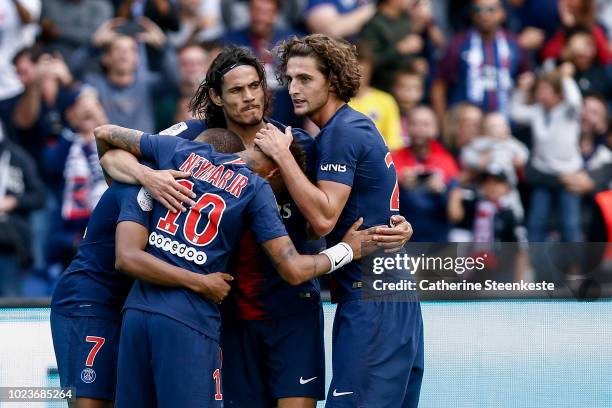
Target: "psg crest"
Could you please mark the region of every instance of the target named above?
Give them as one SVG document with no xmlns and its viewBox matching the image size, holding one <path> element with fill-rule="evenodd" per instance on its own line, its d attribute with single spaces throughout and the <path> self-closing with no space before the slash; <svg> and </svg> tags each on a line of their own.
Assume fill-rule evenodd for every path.
<svg viewBox="0 0 612 408">
<path fill-rule="evenodd" d="M 81 380 L 85 383 L 92 383 L 94 382 L 96 378 L 96 374 L 94 370 L 90 368 L 85 368 L 81 373 Z"/>
</svg>

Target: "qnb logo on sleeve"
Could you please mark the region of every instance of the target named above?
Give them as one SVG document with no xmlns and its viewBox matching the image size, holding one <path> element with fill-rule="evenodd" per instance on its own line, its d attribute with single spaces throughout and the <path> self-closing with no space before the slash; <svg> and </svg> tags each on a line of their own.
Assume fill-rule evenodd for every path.
<svg viewBox="0 0 612 408">
<path fill-rule="evenodd" d="M 347 170 L 346 165 L 342 164 L 332 163 L 327 163 L 325 164 L 321 164 L 320 166 L 320 170 L 323 171 L 328 172 L 345 173 Z"/>
<path fill-rule="evenodd" d="M 207 261 L 207 256 L 204 252 L 196 250 L 196 249 L 163 236 L 154 232 L 149 235 L 149 244 L 158 248 L 164 251 L 170 252 L 172 254 L 185 259 L 198 265 L 202 265 Z"/>
</svg>

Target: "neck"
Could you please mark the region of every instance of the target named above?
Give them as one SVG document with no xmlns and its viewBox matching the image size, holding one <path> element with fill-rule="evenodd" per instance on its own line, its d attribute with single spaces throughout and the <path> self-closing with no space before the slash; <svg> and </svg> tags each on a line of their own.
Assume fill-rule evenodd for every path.
<svg viewBox="0 0 612 408">
<path fill-rule="evenodd" d="M 107 75 L 108 80 L 115 86 L 123 87 L 131 85 L 134 81 L 135 76 L 134 72 L 109 71 Z"/>
<path fill-rule="evenodd" d="M 431 149 L 430 150 L 430 145 L 429 141 L 419 145 L 414 145 L 412 148 L 413 152 L 418 159 L 422 159 L 426 158 L 429 154 Z"/>
<path fill-rule="evenodd" d="M 382 4 L 379 8 L 380 13 L 391 19 L 396 19 L 400 17 L 402 13 L 401 9 L 400 9 L 389 3 Z"/>
<path fill-rule="evenodd" d="M 235 122 L 229 121 L 226 118 L 227 125 L 227 129 L 233 132 L 239 136 L 244 144 L 246 149 L 249 150 L 254 148 L 254 141 L 257 131 L 265 126 L 263 119 L 260 123 L 253 125 L 241 125 Z"/>
<path fill-rule="evenodd" d="M 493 29 L 495 30 L 487 31 L 483 31 L 479 30 L 479 32 L 481 36 L 484 41 L 490 41 L 494 40 L 497 32 L 497 29 Z"/>
<path fill-rule="evenodd" d="M 359 89 L 357 96 L 358 98 L 362 98 L 367 96 L 370 92 L 371 91 L 371 87 L 369 85 L 363 84 L 362 84 Z"/>
<path fill-rule="evenodd" d="M 321 130 L 340 108 L 345 105 L 345 102 L 339 99 L 335 95 L 331 95 L 325 105 L 321 107 L 318 111 L 313 114 L 309 117 Z"/>
</svg>

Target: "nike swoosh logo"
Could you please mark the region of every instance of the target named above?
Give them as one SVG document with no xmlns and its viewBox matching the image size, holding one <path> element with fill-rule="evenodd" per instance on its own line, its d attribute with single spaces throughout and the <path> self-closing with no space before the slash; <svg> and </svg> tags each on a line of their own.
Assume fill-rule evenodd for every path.
<svg viewBox="0 0 612 408">
<path fill-rule="evenodd" d="M 341 259 L 336 262 L 335 263 L 334 268 L 338 266 L 348 255 L 349 254 L 345 254 Z"/>
<path fill-rule="evenodd" d="M 336 388 L 335 390 L 334 388 L 332 396 L 333 395 L 335 397 L 349 395 L 354 393 L 352 392 L 337 392 Z"/>
<path fill-rule="evenodd" d="M 299 382 L 303 385 L 308 383 L 316 379 L 318 377 L 317 376 L 304 380 L 301 376 Z"/>
</svg>

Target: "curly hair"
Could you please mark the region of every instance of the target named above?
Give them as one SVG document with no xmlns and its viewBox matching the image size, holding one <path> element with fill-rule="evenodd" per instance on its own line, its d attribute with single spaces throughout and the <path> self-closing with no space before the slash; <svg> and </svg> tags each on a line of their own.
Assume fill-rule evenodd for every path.
<svg viewBox="0 0 612 408">
<path fill-rule="evenodd" d="M 361 76 L 357 59 L 357 54 L 355 46 L 343 40 L 334 39 L 322 34 L 313 34 L 300 38 L 294 37 L 281 43 L 275 50 L 279 63 L 277 69 L 277 77 L 279 81 L 286 85 L 286 73 L 288 60 L 293 57 L 314 57 L 318 64 L 318 69 L 328 80 L 332 87 L 333 91 L 341 101 L 347 102 L 356 95 L 359 89 Z"/>
<path fill-rule="evenodd" d="M 231 46 L 225 48 L 213 61 L 204 79 L 189 103 L 189 110 L 193 116 L 199 119 L 205 120 L 208 126 L 212 128 L 224 128 L 227 126 L 224 113 L 222 107 L 216 105 L 211 99 L 210 90 L 214 90 L 217 95 L 222 95 L 223 76 L 234 68 L 241 65 L 247 65 L 252 66 L 256 70 L 264 92 L 264 112 L 267 112 L 270 104 L 270 96 L 268 91 L 264 66 L 249 49 L 235 46 Z"/>
</svg>

